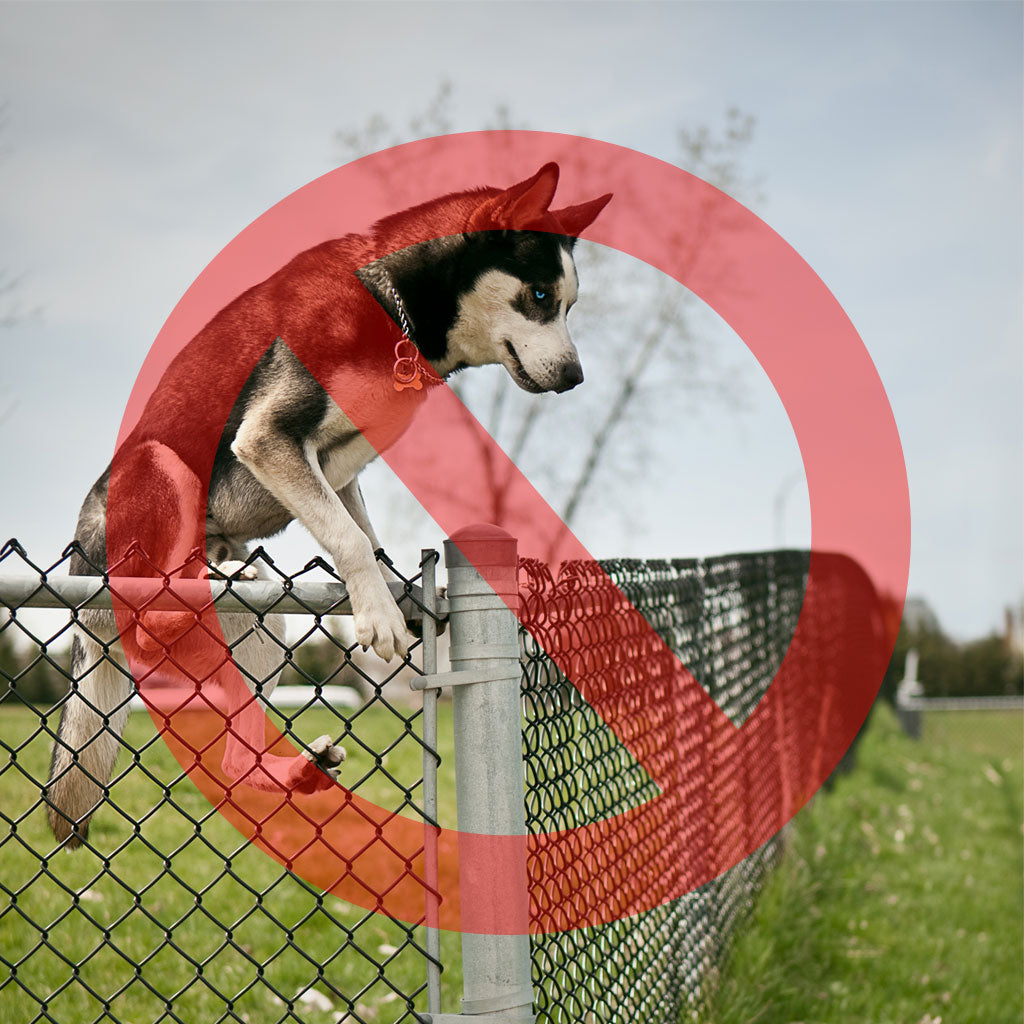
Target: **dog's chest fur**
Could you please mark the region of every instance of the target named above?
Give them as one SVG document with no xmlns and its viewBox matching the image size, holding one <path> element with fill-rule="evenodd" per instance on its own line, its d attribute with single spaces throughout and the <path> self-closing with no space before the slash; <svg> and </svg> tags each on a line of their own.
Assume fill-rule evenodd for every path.
<svg viewBox="0 0 1024 1024">
<path fill-rule="evenodd" d="M 277 386 L 266 388 L 261 380 L 239 400 L 244 409 L 232 425 L 236 429 L 259 421 L 262 435 L 301 447 L 308 465 L 318 467 L 331 491 L 340 492 L 371 462 L 406 432 L 427 391 L 395 391 L 391 373 L 382 373 L 378 367 L 362 367 L 358 363 L 341 368 L 325 382 L 326 392 L 283 345 L 277 345 L 264 364 L 267 373 L 276 367 Z M 223 444 L 209 492 L 207 534 L 229 536 L 242 542 L 279 533 L 294 516 L 268 489 L 259 484 L 251 473 L 231 451 L 232 429 Z M 302 462 L 295 462 L 296 472 L 302 472 Z M 281 387 L 281 378 L 287 375 L 287 386 Z M 289 415 L 283 417 L 282 400 Z"/>
<path fill-rule="evenodd" d="M 379 377 L 364 380 L 354 388 L 350 373 L 346 378 L 340 393 L 346 395 L 346 413 L 328 396 L 323 419 L 307 443 L 331 488 L 336 491 L 348 484 L 367 465 L 399 439 L 409 426 L 425 393 L 412 391 L 396 392 L 389 379 L 382 383 Z M 372 423 L 372 429 L 367 429 L 367 423 Z"/>
</svg>

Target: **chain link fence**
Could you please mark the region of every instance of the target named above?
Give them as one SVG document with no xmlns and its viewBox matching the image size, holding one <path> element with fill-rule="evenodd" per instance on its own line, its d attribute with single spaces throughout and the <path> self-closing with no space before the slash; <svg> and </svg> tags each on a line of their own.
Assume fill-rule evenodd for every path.
<svg viewBox="0 0 1024 1024">
<path fill-rule="evenodd" d="M 906 654 L 903 679 L 898 685 L 895 697 L 895 710 L 902 729 L 911 738 L 983 754 L 1000 755 L 1018 749 L 1024 737 L 1024 696 L 997 695 L 968 697 L 926 697 L 923 682 L 918 679 L 919 653 L 912 647 Z M 1012 738 L 1006 744 L 1006 735 Z"/>
<path fill-rule="evenodd" d="M 348 844 L 348 884 L 334 887 L 349 899 L 315 888 L 271 859 L 212 807 L 175 759 L 133 687 L 107 718 L 129 709 L 115 774 L 80 850 L 71 855 L 58 848 L 46 824 L 44 782 L 61 711 L 84 680 L 72 678 L 68 649 L 72 625 L 97 642 L 110 669 L 128 673 L 96 621 L 93 605 L 110 603 L 109 589 L 100 577 L 65 577 L 71 550 L 57 564 L 40 566 L 13 540 L 0 551 L 7 616 L 0 611 L 0 785 L 5 833 L 0 839 L 0 956 L 7 974 L 0 982 L 0 1019 L 9 1022 L 249 1022 L 334 1021 L 402 1024 L 426 1007 L 427 967 L 441 963 L 427 948 L 423 916 L 407 925 L 373 912 L 373 899 L 404 881 L 426 896 L 422 845 L 398 869 L 384 839 L 373 835 L 372 822 Z M 344 588 L 317 559 L 298 574 L 285 575 L 261 552 L 255 558 L 270 581 L 214 586 L 217 607 L 250 603 L 255 641 L 275 648 L 285 676 L 269 702 L 273 723 L 296 743 L 324 734 L 340 738 L 349 754 L 340 779 L 351 793 L 395 813 L 430 821 L 423 802 L 425 764 L 421 698 L 412 699 L 408 680 L 423 673 L 423 640 L 394 668 L 365 655 L 346 635 Z M 147 686 L 150 707 L 178 710 L 194 696 L 167 662 Z M 188 712 L 190 727 L 207 736 L 217 764 L 226 723 L 212 704 Z M 409 616 L 422 622 L 420 574 L 394 585 Z M 447 959 L 458 966 L 448 937 Z M 287 627 L 273 616 L 287 611 Z M 431 572 L 436 553 L 424 559 Z"/>
<path fill-rule="evenodd" d="M 524 688 L 528 828 L 537 833 L 575 828 L 634 809 L 658 796 L 658 787 L 543 653 L 544 636 L 570 618 L 581 642 L 612 643 L 609 619 L 630 622 L 620 593 L 630 601 L 694 674 L 732 722 L 740 725 L 765 693 L 792 638 L 802 604 L 809 560 L 806 552 L 773 552 L 699 560 L 605 562 L 600 566 L 567 564 L 555 580 L 540 563 L 527 563 L 526 622 L 537 639 L 526 640 Z M 780 841 L 775 837 L 731 869 L 679 900 L 605 926 L 536 935 L 532 949 L 539 1021 L 597 1024 L 675 1024 L 697 1014 L 714 983 L 729 937 L 758 890 L 762 877 L 777 857 Z M 692 700 L 681 708 L 672 693 L 647 688 L 645 702 L 664 704 L 663 714 L 650 716 L 649 721 L 673 723 L 669 735 L 632 736 L 632 743 L 651 751 L 671 741 L 683 750 L 683 772 L 691 791 L 689 820 L 652 820 L 650 828 L 668 828 L 686 850 L 709 851 L 724 837 L 715 834 L 715 819 L 755 832 L 759 815 L 778 806 L 778 766 L 717 761 L 714 725 L 703 703 Z M 712 781 L 742 771 L 748 778 L 714 788 L 731 796 L 736 804 L 723 815 L 711 813 Z M 535 904 L 547 907 L 548 924 L 557 924 L 559 903 L 535 898 Z M 541 880 L 558 869 L 535 865 L 530 876 Z"/>
<path fill-rule="evenodd" d="M 395 1024 L 456 1018 L 438 1011 L 465 990 L 458 934 L 435 926 L 444 888 L 437 876 L 439 826 L 456 820 L 451 700 L 438 697 L 437 636 L 457 609 L 434 584 L 435 552 L 426 552 L 418 573 L 391 586 L 422 637 L 398 667 L 367 658 L 348 636 L 344 590 L 321 561 L 288 576 L 259 552 L 265 582 L 213 584 L 217 609 L 248 607 L 254 625 L 243 641 L 273 644 L 285 675 L 267 702 L 276 725 L 300 748 L 320 734 L 339 737 L 349 752 L 340 779 L 346 793 L 343 879 L 316 887 L 266 855 L 267 829 L 241 836 L 172 755 L 152 716 L 160 679 L 145 688 L 151 714 L 128 714 L 118 767 L 81 850 L 72 857 L 56 847 L 45 821 L 47 763 L 62 706 L 79 685 L 68 666 L 68 632 L 88 621 L 86 607 L 111 601 L 103 580 L 88 577 L 88 592 L 67 589 L 66 558 L 42 568 L 13 540 L 0 554 L 0 682 L 0 782 L 7 833 L 0 839 L 0 958 L 8 974 L 0 982 L 0 1017 L 13 1022 L 197 1022 Z M 629 636 L 632 603 L 734 724 L 741 724 L 764 695 L 791 641 L 804 599 L 809 555 L 801 552 L 772 552 L 710 559 L 565 564 L 556 577 L 537 561 L 520 561 L 520 650 L 524 767 L 534 1012 L 538 1021 L 566 1024 L 671 1024 L 697 1017 L 734 930 L 780 850 L 777 838 L 679 900 L 599 926 L 575 927 L 572 910 L 584 885 L 543 837 L 622 816 L 655 800 L 659 787 L 585 697 L 544 652 L 570 641 L 583 666 L 606 645 L 646 658 L 643 636 Z M 688 816 L 653 815 L 650 837 L 699 874 L 701 859 L 762 833 L 792 780 L 772 753 L 740 762 L 722 759 L 708 702 L 674 693 L 653 674 L 629 748 L 679 756 Z M 780 751 L 795 732 L 827 738 L 828 718 L 805 701 L 792 700 L 778 717 Z M 205 706 L 193 714 L 206 722 L 212 761 L 220 762 L 224 716 Z M 397 851 L 389 827 L 400 819 L 419 822 L 421 838 Z M 418 916 L 381 914 L 398 891 Z M 513 1019 L 477 999 L 479 1019 Z M 166 686 L 165 705 L 195 699 Z M 360 813 L 366 826 L 355 835 L 349 826 Z M 114 658 L 108 638 L 99 638 L 105 657 Z M 841 593 L 833 612 L 843 618 Z"/>
</svg>

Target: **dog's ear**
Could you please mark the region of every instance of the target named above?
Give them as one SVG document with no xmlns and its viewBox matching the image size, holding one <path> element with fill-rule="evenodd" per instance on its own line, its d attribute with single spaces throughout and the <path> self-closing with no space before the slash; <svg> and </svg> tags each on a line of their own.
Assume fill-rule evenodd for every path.
<svg viewBox="0 0 1024 1024">
<path fill-rule="evenodd" d="M 482 202 L 469 217 L 465 230 L 469 232 L 499 229 L 525 229 L 544 220 L 556 189 L 559 173 L 558 164 L 548 163 L 531 177 Z"/>
<path fill-rule="evenodd" d="M 550 215 L 557 221 L 566 234 L 575 238 L 587 227 L 592 223 L 612 198 L 612 194 L 607 194 L 594 200 L 555 211 L 550 211 Z"/>
</svg>

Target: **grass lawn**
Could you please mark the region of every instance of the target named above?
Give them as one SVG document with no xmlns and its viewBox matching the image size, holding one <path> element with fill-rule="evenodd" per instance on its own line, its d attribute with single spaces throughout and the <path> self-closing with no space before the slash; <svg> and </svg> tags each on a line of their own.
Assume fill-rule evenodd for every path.
<svg viewBox="0 0 1024 1024">
<path fill-rule="evenodd" d="M 223 1020 L 265 1024 L 282 1020 L 319 1024 L 353 1013 L 349 1020 L 387 1023 L 411 1019 L 409 1008 L 426 1009 L 423 929 L 407 927 L 314 890 L 242 839 L 182 774 L 146 713 L 132 713 L 125 736 L 154 777 L 134 767 L 114 786 L 112 800 L 97 813 L 89 839 L 97 851 L 55 852 L 38 793 L 47 771 L 50 739 L 40 731 L 41 714 L 31 709 L 5 706 L 0 712 L 0 741 L 7 747 L 0 760 L 0 809 L 9 827 L 0 838 L 0 955 L 14 970 L 0 972 L 0 1019 L 4 1024 L 105 1022 L 211 1024 Z M 401 807 L 402 793 L 383 768 L 420 799 L 421 749 L 411 735 L 420 725 L 375 704 L 359 713 L 345 742 L 350 755 L 344 781 L 383 807 Z M 456 1006 L 461 992 L 457 937 L 442 933 L 446 1006 Z M 342 731 L 332 712 L 316 708 L 298 715 L 294 732 L 305 738 Z M 450 710 L 441 704 L 441 771 L 451 770 Z M 453 785 L 442 782 L 442 820 L 454 821 Z M 379 767 L 367 750 L 388 751 Z M 321 997 L 319 1010 L 312 994 L 298 999 L 312 985 Z M 124 752 L 118 768 L 130 763 Z"/>
<path fill-rule="evenodd" d="M 751 922 L 741 930 L 707 1021 L 717 1024 L 1019 1024 L 1024 1016 L 1022 805 L 1024 723 L 1018 713 L 929 713 L 920 743 L 903 737 L 888 706 L 878 706 L 862 744 L 858 769 L 802 811 L 792 824 L 784 858 L 759 898 Z"/>
<path fill-rule="evenodd" d="M 10 827 L 0 838 L 0 957 L 14 968 L 0 978 L 0 1023 L 143 1024 L 150 1022 L 292 1024 L 395 1024 L 426 1008 L 422 929 L 409 928 L 315 891 L 242 839 L 186 780 L 145 714 L 132 714 L 125 736 L 153 777 L 133 766 L 114 787 L 113 798 L 96 816 L 90 839 L 97 851 L 55 852 L 38 797 L 51 746 L 38 710 L 0 707 L 0 810 Z M 859 768 L 799 814 L 790 831 L 787 852 L 759 898 L 751 922 L 742 928 L 706 1019 L 709 1024 L 996 1024 L 1022 1020 L 1022 716 L 931 715 L 921 743 L 903 737 L 887 707 L 879 706 L 861 746 Z M 345 783 L 382 807 L 401 807 L 406 789 L 420 800 L 419 717 L 372 704 L 350 722 Z M 450 706 L 441 704 L 441 822 L 454 824 Z M 461 995 L 459 937 L 442 932 L 444 1006 L 452 1013 Z M 343 731 L 331 711 L 302 711 L 292 729 L 304 738 Z"/>
</svg>

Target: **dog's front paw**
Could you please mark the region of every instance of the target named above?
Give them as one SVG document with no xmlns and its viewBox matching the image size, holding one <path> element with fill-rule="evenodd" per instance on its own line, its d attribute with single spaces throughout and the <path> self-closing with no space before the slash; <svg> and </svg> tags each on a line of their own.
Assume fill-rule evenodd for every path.
<svg viewBox="0 0 1024 1024">
<path fill-rule="evenodd" d="M 390 661 L 396 654 L 405 657 L 413 639 L 406 626 L 405 619 L 382 579 L 378 574 L 375 583 L 366 588 L 349 586 L 350 595 L 353 609 L 353 624 L 356 642 L 365 649 L 370 648 L 385 661 Z"/>
<path fill-rule="evenodd" d="M 207 575 L 214 579 L 227 578 L 236 578 L 240 580 L 258 580 L 258 570 L 255 565 L 236 560 L 222 562 L 210 568 Z"/>
</svg>

